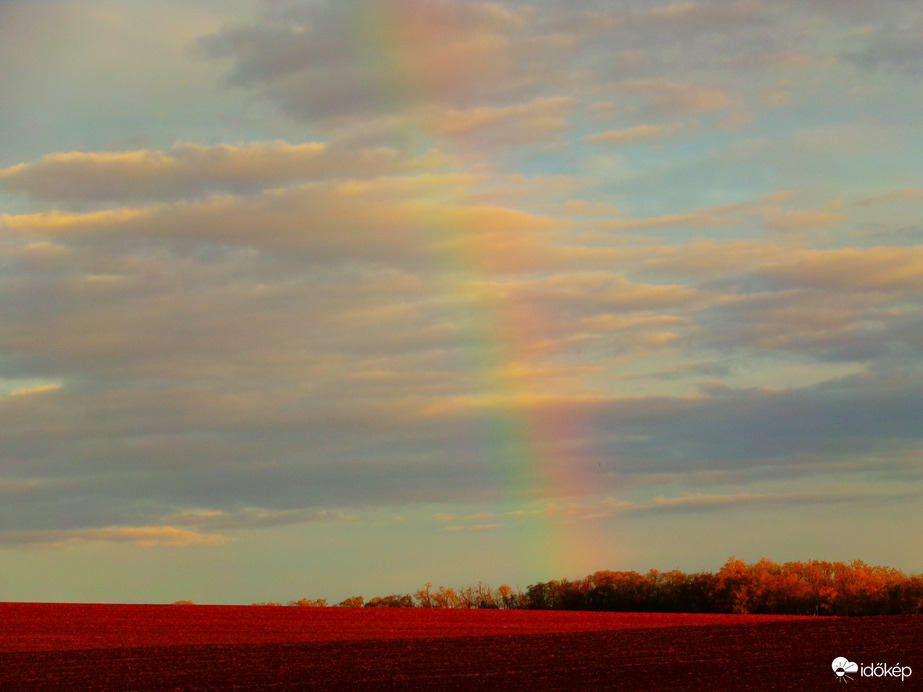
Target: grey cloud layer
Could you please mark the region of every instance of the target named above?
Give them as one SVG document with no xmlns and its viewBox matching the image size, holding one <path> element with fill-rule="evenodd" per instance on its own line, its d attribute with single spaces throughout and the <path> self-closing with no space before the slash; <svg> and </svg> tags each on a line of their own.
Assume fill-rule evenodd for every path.
<svg viewBox="0 0 923 692">
<path fill-rule="evenodd" d="M 817 250 L 787 243 L 625 243 L 543 265 L 538 273 L 475 274 L 470 266 L 456 268 L 454 288 L 424 266 L 407 267 L 408 253 L 432 259 L 433 248 L 406 238 L 393 210 L 406 203 L 408 193 L 433 183 L 411 177 L 348 185 L 350 205 L 337 205 L 345 183 L 321 183 L 194 203 L 178 202 L 133 212 L 7 216 L 14 234 L 3 285 L 8 309 L 0 340 L 9 374 L 60 379 L 65 386 L 30 389 L 0 402 L 10 488 L 7 543 L 65 544 L 85 540 L 207 544 L 222 539 L 156 532 L 158 526 L 193 532 L 202 523 L 220 530 L 337 518 L 336 508 L 385 504 L 487 500 L 495 494 L 497 460 L 520 453 L 512 441 L 491 449 L 487 432 L 495 415 L 531 420 L 580 419 L 579 427 L 560 433 L 556 442 L 588 478 L 708 470 L 785 463 L 825 464 L 813 450 L 874 451 L 883 443 L 914 444 L 916 415 L 923 403 L 919 377 L 881 374 L 788 391 L 710 386 L 694 397 L 624 397 L 593 382 L 611 359 L 682 347 L 692 356 L 751 348 L 827 359 L 834 351 L 858 359 L 898 357 L 919 342 L 919 252 L 879 247 Z M 472 354 L 509 371 L 515 397 L 480 400 L 478 369 L 465 364 Z M 513 342 L 471 342 L 483 328 L 462 318 L 471 311 L 521 321 Z M 665 223 L 723 225 L 723 215 L 746 212 L 763 223 L 773 214 L 760 199 L 750 205 L 682 215 Z M 673 377 L 700 382 L 734 372 L 718 359 L 675 370 Z M 551 371 L 572 393 L 557 398 L 520 396 L 552 386 Z M 430 219 L 468 213 L 456 198 L 447 209 L 430 206 Z M 523 215 L 513 227 L 545 224 L 541 217 Z M 877 341 L 873 349 L 859 349 L 862 328 Z M 655 276 L 692 277 L 692 282 L 653 283 Z M 295 233 L 305 217 L 320 233 Z M 153 534 L 121 532 L 136 523 Z M 539 232 L 532 237 L 539 246 L 554 239 Z M 515 347 L 518 364 L 501 351 Z M 50 505 L 67 511 L 49 516 Z"/>
<path fill-rule="evenodd" d="M 897 2 L 869 13 L 863 3 L 849 4 L 859 10 L 846 12 L 836 3 L 799 4 L 793 13 L 781 3 L 741 2 L 688 2 L 639 8 L 638 3 L 572 3 L 540 9 L 519 4 L 438 2 L 363 3 L 357 6 L 329 3 L 297 5 L 260 24 L 239 25 L 202 39 L 199 46 L 205 55 L 230 61 L 229 84 L 254 90 L 296 116 L 308 119 L 383 113 L 426 104 L 463 108 L 503 105 L 569 89 L 582 96 L 610 90 L 641 97 L 640 113 L 672 117 L 682 113 L 743 109 L 785 76 L 797 78 L 799 71 L 847 56 L 846 63 L 872 67 L 883 65 L 913 72 L 913 26 L 922 19 L 912 3 Z M 831 42 L 818 43 L 812 22 L 834 22 Z M 679 81 L 662 77 L 665 72 L 689 78 Z M 892 26 L 904 26 L 895 38 Z"/>
<path fill-rule="evenodd" d="M 60 391 L 29 395 L 2 405 L 3 420 L 19 425 L 3 433 L 3 446 L 18 461 L 7 469 L 47 479 L 28 483 L 23 479 L 4 488 L 3 524 L 7 531 L 101 528 L 113 525 L 178 526 L 186 530 L 225 530 L 317 521 L 347 521 L 350 517 L 329 507 L 361 508 L 381 505 L 484 501 L 495 494 L 498 470 L 490 466 L 491 455 L 516 455 L 515 447 L 481 447 L 492 418 L 509 415 L 546 420 L 575 416 L 581 424 L 548 443 L 569 447 L 570 472 L 592 486 L 610 487 L 616 477 L 623 488 L 651 473 L 680 477 L 690 471 L 757 471 L 775 465 L 779 479 L 831 472 L 831 453 L 847 462 L 827 484 L 831 491 L 848 481 L 861 482 L 872 494 L 880 483 L 918 483 L 919 466 L 895 452 L 920 445 L 918 413 L 923 402 L 919 378 L 854 378 L 799 390 L 777 391 L 716 389 L 703 396 L 681 399 L 667 397 L 537 404 L 524 411 L 468 410 L 439 416 L 403 415 L 399 400 L 382 407 L 352 405 L 347 413 L 313 409 L 290 402 L 280 411 L 262 393 L 239 390 L 202 392 L 195 399 L 187 392 L 166 388 L 162 392 L 81 394 Z"/>
<path fill-rule="evenodd" d="M 278 108 L 301 138 L 51 152 L 0 170 L 0 190 L 21 207 L 0 215 L 0 526 L 0 544 L 66 546 L 95 540 L 147 545 L 222 545 L 243 529 L 316 522 L 348 523 L 370 508 L 407 504 L 561 501 L 550 487 L 526 486 L 514 466 L 530 454 L 562 465 L 551 472 L 576 478 L 587 497 L 623 487 L 637 494 L 591 511 L 674 512 L 760 505 L 857 501 L 861 482 L 889 498 L 897 481 L 919 488 L 923 257 L 920 247 L 917 115 L 914 3 L 762 3 L 488 3 L 408 0 L 389 3 L 286 3 L 197 39 L 195 59 L 222 71 L 225 91 Z M 780 491 L 779 486 L 836 468 L 828 493 Z M 699 472 L 724 478 L 724 493 L 704 481 L 687 497 L 675 489 Z M 857 74 L 888 73 L 874 94 L 856 90 Z M 377 33 L 373 5 L 393 21 L 394 36 Z M 478 514 L 464 526 L 497 527 L 496 517 Z M 254 129 L 279 127 L 278 112 Z"/>
</svg>

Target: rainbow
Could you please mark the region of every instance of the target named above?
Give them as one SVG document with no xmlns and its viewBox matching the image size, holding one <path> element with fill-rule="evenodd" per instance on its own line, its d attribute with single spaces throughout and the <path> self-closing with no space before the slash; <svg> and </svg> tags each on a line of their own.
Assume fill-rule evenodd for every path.
<svg viewBox="0 0 923 692">
<path fill-rule="evenodd" d="M 586 527 L 594 522 L 580 522 L 580 531 L 549 498 L 581 495 L 586 489 L 575 469 L 572 447 L 580 425 L 567 406 L 557 406 L 544 372 L 527 366 L 547 333 L 547 321 L 534 305 L 516 304 L 501 296 L 491 275 L 512 268 L 521 276 L 536 268 L 509 252 L 497 253 L 496 236 L 482 231 L 487 211 L 466 207 L 453 190 L 452 176 L 446 176 L 446 182 L 432 192 L 432 204 L 418 204 L 416 223 L 425 228 L 438 249 L 435 259 L 452 304 L 464 306 L 451 315 L 460 325 L 464 365 L 472 380 L 472 393 L 466 402 L 454 402 L 473 415 L 482 436 L 477 443 L 494 472 L 503 512 L 516 529 L 510 549 L 519 553 L 523 567 L 541 579 L 572 571 L 582 558 L 599 553 L 599 539 Z M 364 0 L 350 4 L 352 36 L 376 76 L 382 98 L 409 115 L 401 134 L 423 151 L 440 150 L 456 161 L 475 157 L 464 149 L 462 139 L 447 132 L 436 120 L 431 104 L 452 90 L 452 84 L 445 83 L 444 74 L 460 75 L 464 66 L 434 68 L 423 47 L 430 37 L 453 31 L 451 26 L 440 26 L 415 2 Z M 531 216 L 510 210 L 491 210 L 513 224 Z M 448 216 L 438 210 L 447 204 L 459 212 Z M 521 521 L 512 517 L 526 515 Z"/>
</svg>

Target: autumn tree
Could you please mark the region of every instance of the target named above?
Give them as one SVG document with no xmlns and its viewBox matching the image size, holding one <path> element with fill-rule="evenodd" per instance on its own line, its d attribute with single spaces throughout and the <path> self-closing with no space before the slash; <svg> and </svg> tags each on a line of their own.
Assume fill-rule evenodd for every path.
<svg viewBox="0 0 923 692">
<path fill-rule="evenodd" d="M 454 590 L 428 583 L 416 593 L 375 597 L 366 603 L 360 595 L 340 602 L 338 607 L 404 607 L 451 608 L 515 608 L 553 610 L 582 610 L 644 612 L 695 612 L 818 615 L 855 615 L 923 613 L 923 575 L 909 576 L 893 568 L 870 566 L 857 559 L 849 563 L 820 561 L 776 563 L 764 558 L 751 565 L 732 556 L 717 573 L 687 574 L 677 569 L 665 572 L 653 569 L 644 574 L 633 571 L 599 571 L 578 580 L 553 580 L 530 585 L 525 592 L 505 584 L 495 591 L 484 582 Z M 322 607 L 328 605 L 325 599 L 301 599 L 288 605 Z"/>
<path fill-rule="evenodd" d="M 519 608 L 523 595 L 521 589 L 514 590 L 510 585 L 503 584 L 497 590 L 500 607 L 507 609 Z"/>
<path fill-rule="evenodd" d="M 435 607 L 434 601 L 431 594 L 432 584 L 427 582 L 423 588 L 416 592 L 413 596 L 416 603 L 419 607 L 429 608 Z"/>
<path fill-rule="evenodd" d="M 327 599 L 320 599 L 312 600 L 303 598 L 297 601 L 292 601 L 287 604 L 291 606 L 306 607 L 327 607 Z"/>
<path fill-rule="evenodd" d="M 413 607 L 413 598 L 410 594 L 400 595 L 393 594 L 385 597 L 375 597 L 364 604 L 364 607 Z"/>
<path fill-rule="evenodd" d="M 458 607 L 459 601 L 459 597 L 453 589 L 447 589 L 441 585 L 437 591 L 431 594 L 433 607 L 444 608 L 451 608 Z"/>
</svg>

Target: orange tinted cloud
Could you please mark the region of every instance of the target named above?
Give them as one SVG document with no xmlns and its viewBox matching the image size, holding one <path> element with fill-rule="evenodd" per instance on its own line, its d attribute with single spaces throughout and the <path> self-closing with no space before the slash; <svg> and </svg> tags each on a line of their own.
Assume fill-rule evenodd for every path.
<svg viewBox="0 0 923 692">
<path fill-rule="evenodd" d="M 678 122 L 670 125 L 641 125 L 621 130 L 614 130 L 598 133 L 584 137 L 583 141 L 595 144 L 626 144 L 644 140 L 667 138 L 695 126 L 684 122 Z"/>
<path fill-rule="evenodd" d="M 572 99 L 564 97 L 553 97 L 505 107 L 483 107 L 465 110 L 446 111 L 431 117 L 432 127 L 435 134 L 446 137 L 489 137 L 491 141 L 514 142 L 518 144 L 530 143 L 548 143 L 549 138 L 559 135 L 567 126 L 566 116 L 572 105 Z"/>
<path fill-rule="evenodd" d="M 144 150 L 113 153 L 105 152 L 72 152 L 49 154 L 34 162 L 19 164 L 0 170 L 0 186 L 38 199 L 87 202 L 107 200 L 158 199 L 193 197 L 225 190 L 244 191 L 288 182 L 343 177 L 364 177 L 405 170 L 411 162 L 402 161 L 395 150 L 382 147 L 361 149 L 315 142 L 292 144 L 282 141 L 269 141 L 235 145 L 222 144 L 209 146 L 189 143 L 178 143 L 168 151 Z"/>
<path fill-rule="evenodd" d="M 82 543 L 92 542 L 125 543 L 145 547 L 175 547 L 212 546 L 228 543 L 231 539 L 219 534 L 204 534 L 167 526 L 151 526 L 149 527 L 108 527 L 88 529 L 37 531 L 16 531 L 0 532 L 0 544 L 13 545 L 27 545 L 63 548 Z"/>
<path fill-rule="evenodd" d="M 23 233 L 73 234 L 75 235 L 104 233 L 149 217 L 149 210 L 126 208 L 93 212 L 77 212 L 55 211 L 18 215 L 0 214 L 0 223 L 13 231 Z"/>
<path fill-rule="evenodd" d="M 8 395 L 12 397 L 28 396 L 56 391 L 62 387 L 62 385 L 58 383 L 53 384 L 37 385 L 38 386 L 25 387 L 14 390 Z"/>
</svg>

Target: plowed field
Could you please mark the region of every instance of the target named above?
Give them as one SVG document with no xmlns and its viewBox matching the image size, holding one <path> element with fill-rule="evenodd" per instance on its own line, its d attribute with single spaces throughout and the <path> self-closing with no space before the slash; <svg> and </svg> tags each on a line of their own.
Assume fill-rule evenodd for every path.
<svg viewBox="0 0 923 692">
<path fill-rule="evenodd" d="M 900 616 L 865 618 L 797 618 L 761 616 L 414 609 L 367 609 L 277 607 L 38 604 L 0 604 L 0 690 L 147 690 L 446 689 L 539 690 L 557 689 L 690 690 L 751 689 L 807 690 L 824 689 L 838 681 L 829 663 L 840 655 L 852 661 L 909 666 L 923 679 L 923 616 Z M 912 689 L 919 680 L 853 676 L 856 689 Z"/>
</svg>

